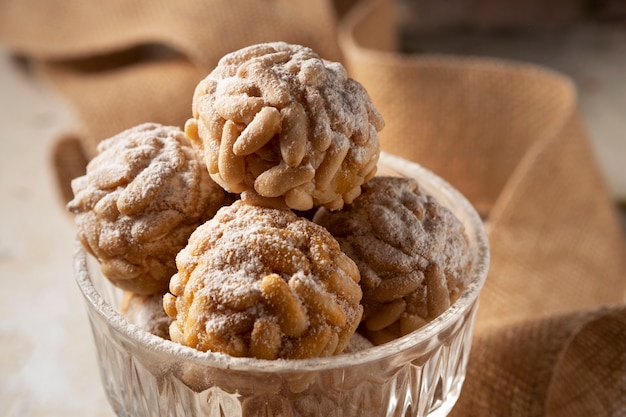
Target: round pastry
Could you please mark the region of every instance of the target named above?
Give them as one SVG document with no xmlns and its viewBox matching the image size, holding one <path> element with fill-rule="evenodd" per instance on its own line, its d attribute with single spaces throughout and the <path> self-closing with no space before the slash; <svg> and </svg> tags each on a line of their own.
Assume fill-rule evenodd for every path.
<svg viewBox="0 0 626 417">
<path fill-rule="evenodd" d="M 355 261 L 360 271 L 364 310 L 363 318 L 364 330 L 373 343 L 379 344 L 413 331 L 435 318 L 448 308 L 461 293 L 471 265 L 471 254 L 463 226 L 454 214 L 421 189 L 415 179 L 395 177 L 374 177 L 363 188 L 363 193 L 349 206 L 340 211 L 332 212 L 322 208 L 315 214 L 314 221 L 326 227 L 338 241 L 343 251 Z"/>
<path fill-rule="evenodd" d="M 348 77 L 342 64 L 323 60 L 309 48 L 280 42 L 249 46 L 224 56 L 213 71 L 197 86 L 193 99 L 193 117 L 186 123 L 185 130 L 195 146 L 203 153 L 211 177 L 229 192 L 241 193 L 243 200 L 253 204 L 282 208 L 286 207 L 304 211 L 316 206 L 339 209 L 360 194 L 362 184 L 374 175 L 380 150 L 377 132 L 383 128 L 384 123 L 365 90 L 359 83 Z"/>
<path fill-rule="evenodd" d="M 98 153 L 88 164 L 86 174 L 72 181 L 74 197 L 66 206 L 75 216 L 80 241 L 85 248 L 99 260 L 103 274 L 119 288 L 141 294 L 166 293 L 171 276 L 176 272 L 175 257 L 195 228 L 213 215 L 226 199 L 226 192 L 211 180 L 204 164 L 180 128 L 148 123 L 129 129 L 101 142 L 97 148 Z"/>
<path fill-rule="evenodd" d="M 169 326 L 171 321 L 163 309 L 163 298 L 162 294 L 156 294 L 146 295 L 133 293 L 129 291 L 125 291 L 123 295 L 119 310 L 121 315 L 129 322 L 150 333 L 165 339 L 169 339 Z"/>
<path fill-rule="evenodd" d="M 204 351 L 222 352 L 234 356 L 266 359 L 287 358 L 293 359 L 326 356 L 341 353 L 346 347 L 360 322 L 362 311 L 358 269 L 352 260 L 340 251 L 339 244 L 324 228 L 287 210 L 249 205 L 240 200 L 219 210 L 215 217 L 198 228 L 189 239 L 189 243 L 177 256 L 178 273 L 171 278 L 169 293 L 164 296 L 164 309 L 173 320 L 170 329 L 170 336 L 173 341 Z"/>
</svg>

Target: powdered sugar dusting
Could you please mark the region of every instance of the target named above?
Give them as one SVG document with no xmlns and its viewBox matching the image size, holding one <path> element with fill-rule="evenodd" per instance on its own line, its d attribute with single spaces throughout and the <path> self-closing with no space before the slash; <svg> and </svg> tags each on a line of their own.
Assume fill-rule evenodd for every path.
<svg viewBox="0 0 626 417">
<path fill-rule="evenodd" d="M 356 199 L 350 207 L 338 212 L 331 212 L 322 208 L 316 215 L 314 221 L 326 227 L 338 240 L 342 248 L 359 266 L 362 278 L 364 314 L 364 329 L 374 339 L 383 332 L 389 337 L 397 337 L 412 331 L 438 316 L 459 296 L 469 276 L 472 255 L 461 223 L 451 212 L 422 190 L 414 179 L 395 177 L 375 177 L 364 185 L 362 195 Z"/>
<path fill-rule="evenodd" d="M 82 245 L 100 260 L 104 274 L 122 289 L 144 294 L 162 293 L 167 287 L 169 279 L 175 271 L 175 255 L 185 244 L 192 231 L 205 220 L 213 215 L 226 200 L 226 192 L 211 180 L 203 163 L 179 128 L 148 123 L 127 130 L 100 143 L 97 156 L 88 163 L 86 175 L 71 182 L 75 198 L 66 206 L 74 214 Z"/>
<path fill-rule="evenodd" d="M 185 129 L 195 146 L 204 153 L 212 178 L 228 191 L 240 193 L 245 201 L 260 201 L 267 206 L 307 210 L 320 205 L 337 210 L 360 193 L 360 186 L 371 174 L 379 155 L 378 133 L 385 124 L 362 85 L 348 77 L 345 68 L 339 63 L 323 60 L 310 48 L 278 42 L 250 46 L 228 54 L 206 78 L 197 85 L 193 102 L 193 118 L 188 121 Z"/>
<path fill-rule="evenodd" d="M 179 330 L 171 334 L 174 341 L 199 349 L 223 352 L 236 356 L 275 355 L 275 358 L 322 356 L 339 353 L 345 348 L 361 317 L 360 292 L 358 285 L 358 272 L 348 257 L 340 251 L 338 243 L 325 229 L 287 210 L 251 206 L 239 201 L 220 210 L 213 219 L 198 228 L 190 237 L 188 246 L 180 252 L 177 258 L 178 272 L 175 283 L 169 287 L 175 299 L 166 310 Z M 344 283 L 349 283 L 351 289 L 359 294 L 358 299 L 346 298 L 346 293 L 333 291 L 334 286 L 326 281 L 332 273 L 345 276 Z"/>
</svg>

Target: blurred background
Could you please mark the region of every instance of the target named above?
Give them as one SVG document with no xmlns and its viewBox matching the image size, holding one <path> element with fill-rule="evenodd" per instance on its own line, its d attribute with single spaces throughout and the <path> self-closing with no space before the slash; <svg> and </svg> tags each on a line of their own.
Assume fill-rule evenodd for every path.
<svg viewBox="0 0 626 417">
<path fill-rule="evenodd" d="M 91 337 L 83 304 L 72 277 L 73 227 L 54 176 L 52 154 L 57 140 L 77 124 L 77 116 L 63 98 L 32 72 L 28 60 L 3 44 L 0 38 L 0 209 L 0 411 L 0 417 L 31 416 L 112 416 L 99 381 Z M 622 0 L 530 0 L 522 2 L 511 0 L 396 0 L 399 48 L 406 53 L 445 53 L 500 57 L 544 65 L 571 77 L 578 89 L 580 110 L 601 168 L 616 205 L 624 216 L 626 196 L 626 3 Z M 337 16 L 341 17 L 355 1 L 336 1 Z"/>
<path fill-rule="evenodd" d="M 400 48 L 406 52 L 419 53 L 445 53 L 496 57 L 537 64 L 551 68 L 571 77 L 575 83 L 579 94 L 579 107 L 607 181 L 617 201 L 626 201 L 626 41 L 626 2 L 622 0 L 549 0 L 507 1 L 489 0 L 398 0 L 398 19 Z"/>
</svg>

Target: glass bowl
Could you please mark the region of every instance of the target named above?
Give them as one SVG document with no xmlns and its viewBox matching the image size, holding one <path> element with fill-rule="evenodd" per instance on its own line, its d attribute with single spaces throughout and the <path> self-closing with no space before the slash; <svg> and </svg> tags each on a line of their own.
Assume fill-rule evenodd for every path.
<svg viewBox="0 0 626 417">
<path fill-rule="evenodd" d="M 311 417 L 315 416 L 366 417 L 446 416 L 459 397 L 465 376 L 479 294 L 483 286 L 489 266 L 488 240 L 479 215 L 462 195 L 440 178 L 416 164 L 382 152 L 378 172 L 387 175 L 392 173 L 416 178 L 422 187 L 456 215 L 465 226 L 474 258 L 473 268 L 466 288 L 458 300 L 440 316 L 418 330 L 388 343 L 361 351 L 332 357 L 301 360 L 264 360 L 231 357 L 223 354 L 199 351 L 159 338 L 129 323 L 117 312 L 123 294 L 101 275 L 97 262 L 76 243 L 74 266 L 77 283 L 84 296 L 97 350 L 101 379 L 110 404 L 118 416 L 149 417 L 159 416 L 246 417 Z"/>
</svg>

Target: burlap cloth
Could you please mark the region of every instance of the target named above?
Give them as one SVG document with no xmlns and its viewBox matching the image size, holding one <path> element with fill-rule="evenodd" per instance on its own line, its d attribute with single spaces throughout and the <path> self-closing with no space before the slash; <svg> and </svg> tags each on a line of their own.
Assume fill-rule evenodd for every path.
<svg viewBox="0 0 626 417">
<path fill-rule="evenodd" d="M 388 123 L 381 136 L 383 149 L 421 163 L 459 188 L 485 217 L 492 249 L 491 269 L 481 300 L 466 383 L 452 416 L 626 416 L 626 251 L 619 222 L 578 115 L 576 89 L 566 76 L 535 66 L 492 59 L 426 55 L 402 55 L 396 52 L 393 11 L 390 0 L 363 1 L 343 16 L 351 1 L 260 0 L 109 0 L 101 3 L 78 0 L 0 0 L 0 41 L 12 51 L 27 58 L 38 73 L 52 84 L 74 109 L 81 126 L 58 142 L 52 157 L 63 199 L 69 198 L 69 179 L 81 174 L 98 141 L 144 120 L 180 125 L 189 117 L 193 88 L 225 53 L 253 43 L 280 40 L 311 46 L 327 59 L 344 61 L 352 76 L 363 83 Z"/>
</svg>

